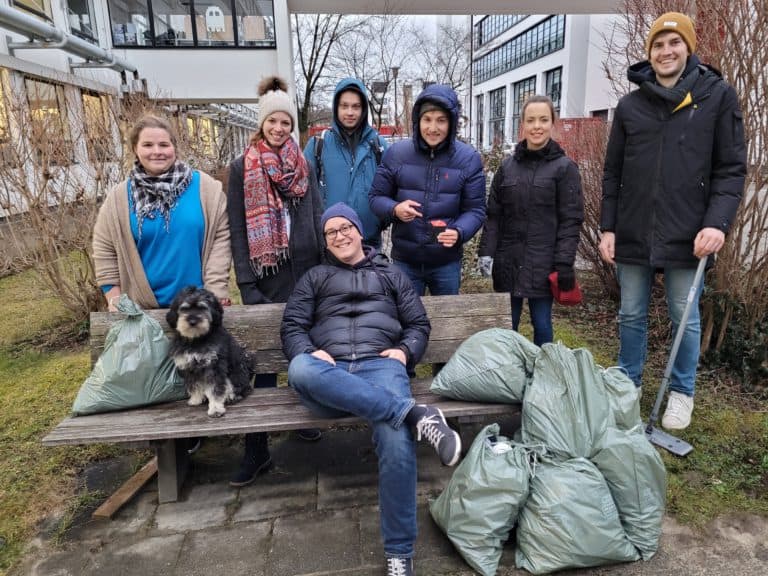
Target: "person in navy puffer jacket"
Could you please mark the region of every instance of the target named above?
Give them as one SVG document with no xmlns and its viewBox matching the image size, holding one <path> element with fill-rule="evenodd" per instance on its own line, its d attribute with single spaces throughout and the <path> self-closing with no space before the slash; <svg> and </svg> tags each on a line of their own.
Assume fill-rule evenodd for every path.
<svg viewBox="0 0 768 576">
<path fill-rule="evenodd" d="M 463 245 L 475 235 L 484 223 L 486 210 L 484 172 L 480 156 L 474 148 L 455 139 L 460 105 L 455 91 L 446 85 L 431 85 L 418 96 L 413 107 L 413 138 L 393 144 L 386 152 L 374 178 L 369 197 L 372 210 L 382 220 L 393 219 L 392 258 L 411 280 L 417 293 L 423 296 L 427 287 L 432 295 L 458 294 L 460 285 Z"/>
</svg>

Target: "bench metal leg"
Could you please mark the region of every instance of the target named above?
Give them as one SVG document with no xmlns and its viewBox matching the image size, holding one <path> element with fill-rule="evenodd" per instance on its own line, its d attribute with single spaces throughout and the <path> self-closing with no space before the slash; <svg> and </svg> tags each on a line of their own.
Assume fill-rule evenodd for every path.
<svg viewBox="0 0 768 576">
<path fill-rule="evenodd" d="M 153 442 L 158 461 L 158 499 L 160 504 L 178 501 L 180 490 L 189 467 L 189 458 L 186 439 L 172 439 L 168 440 Z"/>
</svg>

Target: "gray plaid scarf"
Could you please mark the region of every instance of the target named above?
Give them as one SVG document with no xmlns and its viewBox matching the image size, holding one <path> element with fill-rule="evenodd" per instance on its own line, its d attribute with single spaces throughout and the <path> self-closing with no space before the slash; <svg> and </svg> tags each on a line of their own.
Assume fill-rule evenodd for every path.
<svg viewBox="0 0 768 576">
<path fill-rule="evenodd" d="M 178 161 L 165 173 L 159 176 L 152 176 L 148 174 L 137 160 L 129 176 L 133 202 L 133 208 L 137 218 L 139 235 L 141 237 L 142 227 L 144 218 L 154 219 L 156 210 L 165 219 L 165 228 L 169 231 L 170 212 L 175 206 L 179 197 L 186 189 L 191 181 L 193 173 L 192 168 L 183 162 Z"/>
</svg>

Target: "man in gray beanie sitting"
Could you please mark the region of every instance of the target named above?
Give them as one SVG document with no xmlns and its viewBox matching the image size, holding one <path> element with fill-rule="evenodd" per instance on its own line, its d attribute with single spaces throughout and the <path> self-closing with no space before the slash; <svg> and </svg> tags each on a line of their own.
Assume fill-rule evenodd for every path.
<svg viewBox="0 0 768 576">
<path fill-rule="evenodd" d="M 389 575 L 412 575 L 414 546 L 417 533 L 416 506 L 417 469 L 413 426 L 418 440 L 424 439 L 434 447 L 444 465 L 453 466 L 459 459 L 461 444 L 458 434 L 448 426 L 440 410 L 429 405 L 416 405 L 411 393 L 409 376 L 425 351 L 430 331 L 430 324 L 423 306 L 408 278 L 370 247 L 362 244 L 362 225 L 356 212 L 341 202 L 327 208 L 321 219 L 329 263 L 313 267 L 300 280 L 286 305 L 281 330 L 284 353 L 290 361 L 288 380 L 307 407 L 320 416 L 332 418 L 350 414 L 366 419 L 373 430 L 373 440 L 379 461 L 379 494 L 381 530 Z"/>
</svg>

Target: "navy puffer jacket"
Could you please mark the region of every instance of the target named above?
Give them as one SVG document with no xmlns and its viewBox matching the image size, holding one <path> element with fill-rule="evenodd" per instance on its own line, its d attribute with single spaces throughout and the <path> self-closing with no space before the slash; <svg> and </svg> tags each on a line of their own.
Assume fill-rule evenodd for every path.
<svg viewBox="0 0 768 576">
<path fill-rule="evenodd" d="M 386 151 L 374 178 L 369 197 L 372 210 L 382 220 L 393 219 L 392 246 L 392 258 L 412 264 L 443 265 L 461 259 L 463 245 L 478 232 L 485 220 L 485 179 L 481 157 L 474 148 L 456 139 L 459 110 L 458 98 L 450 87 L 443 85 L 431 85 L 420 94 L 413 107 L 413 139 L 395 143 Z M 449 111 L 450 125 L 448 137 L 433 150 L 421 137 L 419 127 L 419 112 L 425 101 L 434 103 Z M 442 247 L 432 236 L 430 222 L 433 218 L 445 221 L 448 227 L 459 231 L 459 241 L 451 248 Z M 394 217 L 394 209 L 397 204 L 408 199 L 421 203 L 422 217 L 406 223 Z"/>
<path fill-rule="evenodd" d="M 283 351 L 289 360 L 300 354 L 322 349 L 335 359 L 348 361 L 377 357 L 385 349 L 400 348 L 405 352 L 410 369 L 420 360 L 426 348 L 430 331 L 430 323 L 420 298 L 415 292 L 409 279 L 372 248 L 366 247 L 366 259 L 351 267 L 328 255 L 329 264 L 318 265 L 305 274 L 298 283 L 285 308 L 281 329 Z"/>
</svg>

